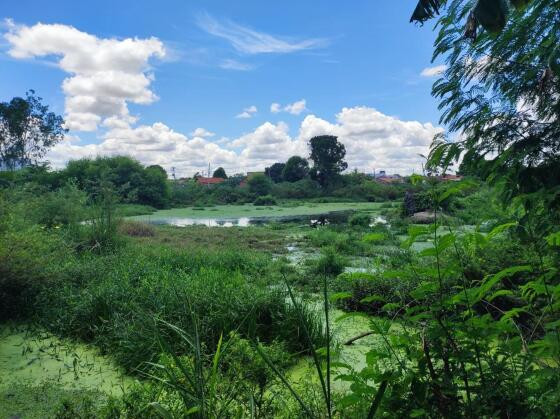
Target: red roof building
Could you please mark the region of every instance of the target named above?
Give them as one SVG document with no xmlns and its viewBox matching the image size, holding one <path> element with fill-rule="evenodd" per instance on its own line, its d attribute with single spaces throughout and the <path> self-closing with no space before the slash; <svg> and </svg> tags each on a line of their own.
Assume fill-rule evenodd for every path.
<svg viewBox="0 0 560 419">
<path fill-rule="evenodd" d="M 442 176 L 439 176 L 439 179 L 443 181 L 459 181 L 463 179 L 463 176 L 450 174 L 446 174 Z"/>
<path fill-rule="evenodd" d="M 209 177 L 211 178 L 203 177 L 197 177 L 196 180 L 198 184 L 203 185 L 212 185 L 219 184 L 225 181 L 225 179 L 217 177 Z"/>
</svg>

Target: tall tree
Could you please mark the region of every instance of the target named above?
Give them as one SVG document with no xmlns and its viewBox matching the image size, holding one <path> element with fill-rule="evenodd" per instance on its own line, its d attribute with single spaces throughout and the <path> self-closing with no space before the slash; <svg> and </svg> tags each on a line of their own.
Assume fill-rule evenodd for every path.
<svg viewBox="0 0 560 419">
<path fill-rule="evenodd" d="M 308 176 L 309 170 L 309 164 L 307 160 L 299 156 L 292 156 L 286 163 L 282 173 L 283 180 L 290 182 L 295 182 L 303 179 Z"/>
<path fill-rule="evenodd" d="M 42 104 L 42 98 L 36 96 L 34 90 L 26 92 L 26 98 L 16 97 L 9 102 L 0 102 L 0 164 L 12 169 L 18 166 L 23 166 L 38 162 L 47 153 L 48 149 L 63 139 L 66 131 L 63 127 L 64 121 L 62 117 L 48 111 L 48 106 Z"/>
<path fill-rule="evenodd" d="M 344 159 L 346 152 L 345 146 L 339 142 L 337 136 L 325 135 L 313 137 L 309 140 L 309 144 L 311 151 L 310 157 L 314 164 L 312 171 L 312 175 L 323 187 L 332 182 L 341 172 L 345 170 L 348 166 Z"/>
<path fill-rule="evenodd" d="M 218 178 L 227 179 L 227 176 L 225 170 L 224 171 L 223 167 L 219 167 L 214 171 L 213 176 L 213 177 Z"/>
<path fill-rule="evenodd" d="M 271 166 L 265 168 L 265 173 L 273 182 L 278 183 L 282 181 L 283 179 L 282 175 L 283 173 L 284 167 L 287 165 L 284 163 L 275 163 Z"/>
</svg>

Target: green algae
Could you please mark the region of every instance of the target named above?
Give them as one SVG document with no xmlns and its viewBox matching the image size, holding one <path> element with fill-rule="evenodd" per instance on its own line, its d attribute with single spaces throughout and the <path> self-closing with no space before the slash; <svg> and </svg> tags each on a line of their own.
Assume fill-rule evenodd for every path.
<svg viewBox="0 0 560 419">
<path fill-rule="evenodd" d="M 17 385 L 36 387 L 47 383 L 66 390 L 94 390 L 118 397 L 135 381 L 123 373 L 110 359 L 100 354 L 96 349 L 89 346 L 60 339 L 40 329 L 33 330 L 22 327 L 5 326 L 0 329 L 0 390 L 4 390 Z"/>
<path fill-rule="evenodd" d="M 139 221 L 152 222 L 163 222 L 175 219 L 231 219 L 245 217 L 257 217 L 270 218 L 303 216 L 325 214 L 332 212 L 355 210 L 366 211 L 370 212 L 379 210 L 381 203 L 361 202 L 348 203 L 346 202 L 336 202 L 334 203 L 306 203 L 296 206 L 283 207 L 279 206 L 261 207 L 257 207 L 251 204 L 239 205 L 220 205 L 207 209 L 196 209 L 196 207 L 178 208 L 157 211 L 152 214 L 129 217 L 128 218 Z"/>
<path fill-rule="evenodd" d="M 349 340 L 361 334 L 372 330 L 371 322 L 376 319 L 363 313 L 348 313 L 336 308 L 331 307 L 329 311 L 330 325 L 334 349 L 333 354 L 333 361 L 350 366 L 353 371 L 359 371 L 367 366 L 366 358 L 369 351 L 376 349 L 380 349 L 385 345 L 382 336 L 378 334 L 372 334 L 359 339 L 350 345 L 343 345 Z M 288 380 L 297 387 L 304 387 L 311 381 L 318 383 L 318 377 L 311 357 L 303 357 L 292 367 L 288 370 L 287 375 Z M 334 391 L 346 391 L 351 383 L 334 379 L 331 385 Z M 310 304 L 319 313 L 324 315 L 322 300 L 317 296 Z M 338 374 L 345 374 L 349 371 L 341 366 L 332 368 L 333 379 Z M 397 332 L 401 326 L 396 322 L 392 322 L 389 334 Z"/>
</svg>

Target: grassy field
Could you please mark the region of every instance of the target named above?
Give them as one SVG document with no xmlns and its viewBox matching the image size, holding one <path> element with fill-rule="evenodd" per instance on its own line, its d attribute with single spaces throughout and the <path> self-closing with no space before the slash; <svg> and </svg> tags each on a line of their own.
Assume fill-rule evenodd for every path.
<svg viewBox="0 0 560 419">
<path fill-rule="evenodd" d="M 240 205 L 223 205 L 211 207 L 196 207 L 178 208 L 162 210 L 157 211 L 149 215 L 142 215 L 130 217 L 132 219 L 143 221 L 154 221 L 163 220 L 169 218 L 182 218 L 205 219 L 209 218 L 220 219 L 247 217 L 281 217 L 302 216 L 329 213 L 335 211 L 359 210 L 362 211 L 375 211 L 379 209 L 382 203 L 356 202 L 358 203 L 303 203 L 297 206 L 273 206 L 261 207 L 250 204 Z"/>
</svg>

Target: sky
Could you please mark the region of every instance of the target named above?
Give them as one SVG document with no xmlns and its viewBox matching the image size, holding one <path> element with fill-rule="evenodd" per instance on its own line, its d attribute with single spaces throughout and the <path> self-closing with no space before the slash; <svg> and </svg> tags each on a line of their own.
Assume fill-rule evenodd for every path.
<svg viewBox="0 0 560 419">
<path fill-rule="evenodd" d="M 229 174 L 258 170 L 294 155 L 309 156 L 307 141 L 315 135 L 336 135 L 346 148 L 349 168 L 368 173 L 381 170 L 403 174 L 421 171 L 422 154 L 426 154 L 433 136 L 441 130 L 436 100 L 430 96 L 431 86 L 444 67 L 441 62 L 431 63 L 435 35 L 430 24 L 421 27 L 408 22 L 417 0 L 393 1 L 356 0 L 349 2 L 323 0 L 268 2 L 252 0 L 144 1 L 133 0 L 51 1 L 22 0 L 4 2 L 0 11 L 0 102 L 6 102 L 32 88 L 55 113 L 64 115 L 68 135 L 47 154 L 53 168 L 63 167 L 68 160 L 99 155 L 131 155 L 145 164 L 158 164 L 181 177 L 223 166 Z"/>
</svg>

